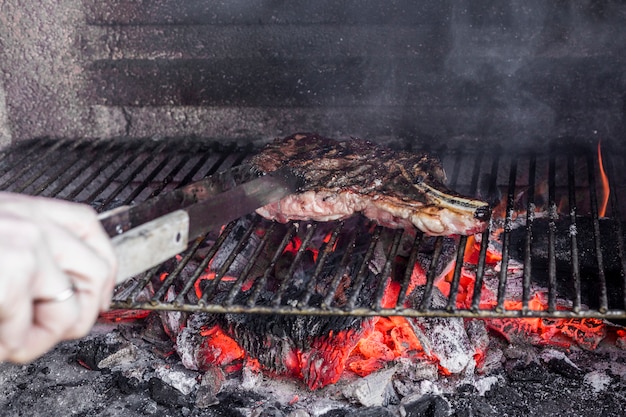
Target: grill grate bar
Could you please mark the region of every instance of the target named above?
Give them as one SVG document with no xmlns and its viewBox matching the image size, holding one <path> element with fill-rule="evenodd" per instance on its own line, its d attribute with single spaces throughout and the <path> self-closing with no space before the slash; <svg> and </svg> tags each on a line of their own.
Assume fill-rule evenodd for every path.
<svg viewBox="0 0 626 417">
<path fill-rule="evenodd" d="M 45 196 L 50 197 L 56 197 L 75 180 L 80 173 L 84 171 L 87 167 L 92 166 L 101 158 L 101 154 L 108 155 L 115 144 L 114 142 L 100 141 L 93 148 L 92 157 L 90 158 L 83 155 L 77 155 L 77 163 L 73 165 L 73 169 L 64 170 L 62 175 L 58 177 L 52 176 L 51 179 L 50 184 L 39 188 L 34 195 L 40 195 L 44 193 L 52 183 L 56 180 L 58 183 L 56 187 Z M 102 153 L 97 151 L 102 147 Z"/>
<path fill-rule="evenodd" d="M 283 279 L 282 279 L 273 299 L 272 304 L 275 308 L 281 305 L 283 295 L 289 286 L 294 277 L 296 267 L 298 266 L 306 252 L 306 249 L 311 241 L 317 229 L 317 224 L 313 224 L 308 227 L 307 232 L 299 247 L 288 271 Z"/>
<path fill-rule="evenodd" d="M 343 228 L 345 223 L 343 222 L 338 222 L 333 229 L 329 239 L 325 244 L 317 265 L 307 286 L 304 294 L 298 304 L 299 309 L 307 306 L 314 293 L 315 287 L 319 281 L 322 270 L 326 264 L 329 256 L 333 251 L 338 240 L 339 235 Z"/>
<path fill-rule="evenodd" d="M 14 185 L 19 180 L 28 172 L 34 172 L 34 176 L 41 172 L 42 167 L 47 166 L 41 163 L 45 160 L 54 152 L 59 148 L 68 144 L 71 147 L 74 141 L 65 140 L 63 141 L 53 142 L 49 148 L 39 155 L 27 160 L 28 162 L 22 166 L 23 165 L 16 165 L 16 167 L 21 167 L 15 173 L 2 183 L 0 185 L 0 189 L 7 189 Z M 30 181 L 31 175 L 26 181 L 26 182 Z"/>
<path fill-rule="evenodd" d="M 351 310 L 355 308 L 357 299 L 361 293 L 364 284 L 367 277 L 368 265 L 373 256 L 377 244 L 382 234 L 383 228 L 379 226 L 377 226 L 372 235 L 367 251 L 359 269 L 353 284 L 353 291 L 346 305 L 345 309 Z"/>
<path fill-rule="evenodd" d="M 604 270 L 604 265 L 601 247 L 601 239 L 599 222 L 598 205 L 596 190 L 596 183 L 594 170 L 595 166 L 593 154 L 588 153 L 586 158 L 589 187 L 589 196 L 590 200 L 593 229 L 593 238 L 595 254 L 598 268 L 598 275 L 600 288 L 599 301 L 600 305 L 599 310 L 602 313 L 608 311 L 608 299 L 606 278 Z"/>
<path fill-rule="evenodd" d="M 272 223 L 266 230 L 265 234 L 250 257 L 250 261 L 248 262 L 240 275 L 237 279 L 227 295 L 225 303 L 228 306 L 233 306 L 235 299 L 240 292 L 245 281 L 254 267 L 255 263 L 259 258 L 261 254 L 266 247 L 270 237 L 275 233 L 277 227 L 275 223 Z"/>
<path fill-rule="evenodd" d="M 154 197 L 158 195 L 165 190 L 167 186 L 171 183 L 176 176 L 183 168 L 192 158 L 199 150 L 199 144 L 195 144 L 191 145 L 192 147 L 189 151 L 181 156 L 178 162 L 164 177 L 163 181 L 159 184 L 155 188 L 150 195 L 150 197 Z"/>
<path fill-rule="evenodd" d="M 115 161 L 117 161 L 124 153 L 130 150 L 122 147 L 118 147 L 106 158 L 102 161 L 100 165 L 95 169 L 85 178 L 81 182 L 75 186 L 71 192 L 65 197 L 69 200 L 75 200 L 77 196 L 87 189 L 90 184 L 97 178 L 99 178 L 104 170 L 104 167 L 107 167 Z M 87 203 L 91 203 L 94 201 L 88 198 L 84 200 Z"/>
<path fill-rule="evenodd" d="M 47 175 L 49 179 L 42 185 L 44 189 L 64 172 L 65 172 L 80 159 L 80 153 L 76 151 L 88 146 L 91 142 L 81 141 L 77 141 L 70 145 L 69 148 L 70 153 L 74 157 L 67 157 L 68 161 L 63 161 L 66 163 L 60 164 L 54 164 L 55 161 L 51 161 L 40 164 L 42 165 L 38 171 L 33 172 L 29 178 L 21 181 L 20 185 L 12 189 L 13 192 L 21 193 L 42 177 L 48 168 L 56 168 L 53 172 Z M 36 191 L 34 195 L 38 194 Z"/>
<path fill-rule="evenodd" d="M 140 157 L 141 153 L 148 149 L 150 144 L 146 142 L 135 149 L 124 149 L 125 152 L 129 153 L 124 160 L 120 163 L 115 171 L 107 177 L 103 183 L 87 197 L 86 202 L 95 202 L 100 194 L 104 192 L 128 167 L 133 165 L 133 161 L 137 160 Z M 105 204 L 100 203 L 98 206 L 99 210 L 103 208 Z M 94 173 L 95 174 L 93 178 L 95 179 L 98 174 Z M 83 190 L 76 189 L 77 193 Z M 133 153 L 129 152 L 133 151 Z"/>
<path fill-rule="evenodd" d="M 435 241 L 435 249 L 433 255 L 432 260 L 429 266 L 426 278 L 427 280 L 424 290 L 424 294 L 419 308 L 421 311 L 425 311 L 431 308 L 432 299 L 433 295 L 434 281 L 436 277 L 436 271 L 438 262 L 441 255 L 442 250 L 443 246 L 443 238 L 439 237 Z"/>
<path fill-rule="evenodd" d="M 42 149 L 45 149 L 46 145 L 49 145 L 48 141 L 43 140 L 38 143 L 29 142 L 29 146 L 22 146 L 15 152 L 6 151 L 2 152 L 0 162 L 3 165 L 0 169 L 0 178 L 19 167 L 25 166 L 26 161 L 32 160 L 34 156 L 40 154 Z M 6 189 L 6 186 L 1 188 Z"/>
<path fill-rule="evenodd" d="M 392 268 L 401 240 L 403 234 L 402 230 L 398 229 L 394 231 L 394 236 L 392 244 L 386 256 L 386 261 L 383 269 L 377 278 L 380 281 L 376 291 L 375 299 L 371 308 L 377 311 L 381 310 L 383 307 L 383 298 L 385 294 L 385 291 L 391 280 L 391 274 Z M 403 304 L 395 304 L 400 307 Z"/>
<path fill-rule="evenodd" d="M 330 309 L 343 275 L 344 271 L 347 270 L 350 259 L 355 248 L 356 240 L 356 234 L 352 234 L 350 241 L 346 247 L 341 260 L 337 267 L 328 292 L 322 303 L 321 307 L 324 309 Z M 361 221 L 358 223 L 361 224 Z"/>
<path fill-rule="evenodd" d="M 619 261 L 621 267 L 620 271 L 622 292 L 622 308 L 626 310 L 626 253 L 623 239 L 624 233 L 623 224 L 619 201 L 618 202 L 617 193 L 613 191 L 609 196 L 611 209 L 615 220 L 615 231 Z M 606 162 L 607 169 L 610 181 L 609 184 L 615 184 L 616 180 L 615 165 L 612 159 L 608 158 Z"/>
<path fill-rule="evenodd" d="M 464 257 L 468 240 L 468 236 L 461 236 L 459 241 L 455 265 L 448 302 L 446 306 L 446 310 L 452 312 L 457 309 L 457 299 L 460 287 L 461 276 L 464 262 Z M 476 286 L 480 285 L 479 284 L 477 279 Z"/>
<path fill-rule="evenodd" d="M 548 311 L 552 312 L 556 311 L 557 294 L 556 261 L 556 222 L 558 219 L 557 207 L 555 194 L 556 190 L 555 178 L 556 164 L 554 152 L 551 152 L 549 159 L 548 186 L 548 214 L 549 218 L 548 227 L 548 274 L 549 278 L 548 283 Z"/>
<path fill-rule="evenodd" d="M 405 302 L 410 286 L 413 282 L 413 276 L 415 272 L 416 265 L 419 252 L 419 248 L 422 242 L 423 236 L 422 234 L 416 234 L 409 257 L 407 261 L 407 266 L 404 275 L 397 303 L 398 306 L 404 306 Z"/>
<path fill-rule="evenodd" d="M 570 241 L 571 265 L 571 270 L 574 289 L 573 311 L 577 313 L 581 311 L 582 299 L 581 281 L 580 277 L 577 233 L 569 233 Z M 567 167 L 569 200 L 570 212 L 569 216 L 571 229 L 577 231 L 577 218 L 576 191 L 574 169 L 574 154 L 568 151 L 567 160 Z"/>
<path fill-rule="evenodd" d="M 128 188 L 130 184 L 137 176 L 140 172 L 144 170 L 151 161 L 150 157 L 145 157 L 144 160 L 137 164 L 132 164 L 137 166 L 132 170 L 125 180 L 120 183 L 99 206 L 97 210 L 102 210 L 111 208 L 111 204 L 118 195 L 124 190 Z M 150 154 L 161 154 L 167 146 L 164 142 L 155 147 L 152 147 L 149 151 Z M 120 175 L 123 173 L 126 167 L 121 166 Z M 135 160 L 141 156 L 141 154 L 137 154 Z"/>
<path fill-rule="evenodd" d="M 281 254 L 284 253 L 285 249 L 296 232 L 296 223 L 292 223 L 289 228 L 288 232 L 284 234 L 284 236 L 274 253 L 271 260 L 260 279 L 256 279 L 250 295 L 247 301 L 247 306 L 253 306 L 256 304 L 261 292 L 266 284 L 272 271 L 276 265 Z"/>
<path fill-rule="evenodd" d="M 531 282 L 531 247 L 533 236 L 533 226 L 536 206 L 535 205 L 535 193 L 536 167 L 537 163 L 535 154 L 533 153 L 530 158 L 529 171 L 529 184 L 527 196 L 526 215 L 526 236 L 524 258 L 523 290 L 522 295 L 522 310 L 524 314 L 527 314 L 529 310 L 530 290 Z"/>
</svg>

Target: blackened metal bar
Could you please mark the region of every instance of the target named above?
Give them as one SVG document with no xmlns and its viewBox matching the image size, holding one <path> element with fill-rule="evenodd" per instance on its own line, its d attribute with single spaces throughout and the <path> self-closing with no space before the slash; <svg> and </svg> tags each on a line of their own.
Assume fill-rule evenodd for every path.
<svg viewBox="0 0 626 417">
<path fill-rule="evenodd" d="M 468 237 L 466 236 L 461 236 L 458 243 L 457 248 L 457 253 L 453 275 L 452 281 L 450 285 L 451 287 L 447 304 L 446 310 L 453 311 L 457 309 L 457 305 L 456 300 L 458 295 L 464 259 Z"/>
<path fill-rule="evenodd" d="M 137 279 L 136 284 L 132 291 L 124 302 L 128 307 L 135 305 L 137 298 L 156 274 L 160 267 L 160 265 L 158 265 L 141 275 L 140 276 L 141 278 Z"/>
<path fill-rule="evenodd" d="M 301 308 L 307 307 L 311 297 L 314 294 L 315 288 L 328 257 L 334 250 L 338 237 L 345 224 L 342 220 L 334 227 L 329 239 L 324 248 L 318 256 L 316 268 L 307 286 L 305 293 L 298 303 L 298 307 Z"/>
<path fill-rule="evenodd" d="M 275 231 L 277 223 L 272 222 L 269 227 L 265 230 L 265 234 L 252 254 L 249 261 L 229 291 L 224 303 L 225 306 L 232 306 L 237 296 L 240 292 L 244 283 L 250 272 L 254 267 L 260 255 L 264 250 L 271 237 Z"/>
<path fill-rule="evenodd" d="M 570 151 L 567 156 L 568 188 L 568 194 L 570 226 L 570 238 L 571 268 L 574 290 L 573 311 L 577 313 L 580 312 L 582 303 L 581 294 L 581 283 L 579 267 L 579 259 L 577 239 L 577 211 L 576 188 L 574 161 L 574 154 Z"/>
<path fill-rule="evenodd" d="M 279 307 L 282 301 L 282 297 L 293 277 L 296 268 L 300 263 L 304 254 L 307 250 L 313 236 L 317 229 L 317 223 L 308 224 L 308 230 L 297 251 L 295 256 L 285 277 L 282 281 L 279 287 L 275 292 L 272 304 L 275 307 Z"/>
<path fill-rule="evenodd" d="M 264 288 L 271 273 L 274 271 L 276 263 L 295 234 L 296 232 L 296 223 L 292 223 L 288 230 L 285 234 L 280 244 L 274 253 L 271 260 L 260 279 L 256 280 L 251 291 L 251 293 L 247 301 L 247 306 L 250 307 L 256 305 L 259 295 Z"/>
<path fill-rule="evenodd" d="M 163 155 L 162 159 L 159 163 L 144 179 L 133 191 L 124 201 L 124 205 L 131 204 L 148 186 L 154 179 L 158 174 L 160 174 L 165 167 L 170 161 L 168 155 Z"/>
<path fill-rule="evenodd" d="M 37 189 L 30 194 L 35 195 L 39 195 L 47 189 L 52 183 L 56 181 L 82 160 L 84 154 L 91 151 L 101 145 L 102 141 L 81 141 L 63 153 L 70 154 L 59 159 L 59 165 L 52 164 L 52 167 L 56 169 L 50 173 L 46 173 L 46 179 L 43 184 L 40 184 Z M 18 193 L 23 191 L 30 185 L 23 184 Z"/>
<path fill-rule="evenodd" d="M 163 279 L 159 288 L 155 292 L 151 299 L 152 304 L 160 302 L 165 295 L 169 288 L 179 277 L 181 273 L 195 254 L 203 239 L 200 238 L 195 240 L 191 246 L 185 251 L 183 256 L 177 261 L 173 270 Z M 178 300 L 178 296 L 184 291 L 180 291 L 177 297 L 174 301 Z"/>
<path fill-rule="evenodd" d="M 460 169 L 462 158 L 464 154 L 465 153 L 459 152 L 457 153 L 456 154 L 455 161 L 453 167 L 452 173 L 450 179 L 449 185 L 451 189 L 455 189 L 457 185 Z"/>
<path fill-rule="evenodd" d="M 339 264 L 335 270 L 333 279 L 331 282 L 330 287 L 321 305 L 322 309 L 328 309 L 331 307 L 337 291 L 338 287 L 350 261 L 350 259 L 355 248 L 356 238 L 357 233 L 351 233 L 350 240 L 345 250 L 341 260 Z M 358 225 L 363 225 L 360 221 Z"/>
<path fill-rule="evenodd" d="M 223 152 L 224 156 L 227 157 L 236 154 L 236 158 L 232 161 L 231 165 L 226 168 L 230 168 L 232 166 L 237 166 L 241 164 L 245 158 L 247 158 L 251 152 L 253 148 L 253 144 L 248 144 L 242 149 L 235 146 L 231 147 L 227 150 Z M 205 177 L 215 174 L 219 169 L 224 162 L 225 162 L 226 158 L 222 158 L 219 163 L 213 164 L 210 170 L 205 173 Z"/>
<path fill-rule="evenodd" d="M 31 159 L 16 172 L 10 177 L 1 184 L 0 185 L 0 189 L 6 189 L 13 184 L 25 174 L 25 173 L 33 171 L 33 167 L 39 167 L 36 171 L 38 172 L 42 169 L 39 165 L 45 160 L 54 152 L 59 148 L 66 145 L 66 144 L 74 142 L 69 140 L 61 140 L 54 143 L 46 150 L 43 153 L 32 159 Z"/>
<path fill-rule="evenodd" d="M 423 272 L 417 262 L 417 257 L 419 253 L 419 248 L 422 241 L 423 235 L 422 233 L 416 233 L 411 252 L 407 262 L 407 267 L 404 274 L 401 288 L 398 297 L 396 308 L 404 306 L 406 298 L 409 294 L 409 289 L 413 290 L 413 288 L 408 288 L 412 285 L 414 286 L 418 283 L 411 282 L 418 277 L 414 276 L 416 267 L 420 268 L 420 273 Z"/>
<path fill-rule="evenodd" d="M 247 228 L 235 247 L 231 252 L 219 270 L 215 274 L 213 278 L 204 288 L 202 298 L 203 302 L 207 303 L 209 299 L 214 297 L 215 292 L 233 263 L 237 256 L 249 241 L 249 239 L 253 232 L 257 227 L 260 221 L 260 217 L 256 216 L 253 222 Z M 236 278 L 231 281 L 235 282 Z M 236 221 L 232 223 L 236 225 Z M 214 254 L 211 258 L 215 256 Z"/>
<path fill-rule="evenodd" d="M 175 177 L 189 161 L 196 153 L 199 148 L 199 144 L 195 143 L 190 150 L 183 154 L 178 162 L 170 171 L 156 189 L 150 194 L 150 198 L 154 197 L 160 194 L 166 188 L 168 184 L 172 182 Z"/>
<path fill-rule="evenodd" d="M 47 146 L 51 146 L 54 142 L 50 140 L 39 140 L 31 143 L 31 146 L 22 146 L 15 149 L 7 148 L 12 150 L 3 152 L 5 156 L 12 155 L 10 156 L 19 155 L 22 157 L 12 161 L 7 160 L 6 165 L 0 168 L 0 177 L 4 176 L 7 173 L 16 169 L 16 167 L 23 167 L 26 161 L 32 160 L 34 156 L 38 154 L 40 150 Z M 5 163 L 5 157 L 1 162 Z M 0 189 L 4 189 L 1 186 Z"/>
<path fill-rule="evenodd" d="M 558 217 L 555 190 L 556 190 L 555 171 L 555 151 L 551 146 L 549 157 L 548 188 L 548 213 L 549 217 L 548 222 L 548 271 L 548 311 L 553 312 L 556 310 L 557 289 L 556 272 L 556 251 L 555 247 L 556 233 L 556 224 Z"/>
<path fill-rule="evenodd" d="M 523 289 L 522 287 L 522 314 L 528 314 L 529 310 L 529 306 L 531 283 L 532 240 L 533 236 L 532 230 L 535 216 L 535 203 L 536 159 L 536 155 L 533 153 L 530 158 L 529 169 L 529 187 L 527 195 L 526 218 L 526 236 L 524 256 Z"/>
<path fill-rule="evenodd" d="M 60 151 L 61 155 L 56 154 L 52 156 L 53 165 L 46 164 L 37 171 L 39 172 L 33 172 L 31 176 L 27 179 L 22 180 L 19 185 L 13 188 L 13 192 L 20 193 L 24 192 L 28 187 L 38 180 L 47 172 L 48 168 L 54 168 L 53 172 L 47 175 L 48 178 L 45 184 L 45 188 L 52 182 L 58 178 L 62 173 L 66 171 L 79 160 L 80 156 L 78 149 L 93 142 L 89 141 L 81 141 L 77 140 L 66 148 Z"/>
<path fill-rule="evenodd" d="M 94 167 L 92 173 L 88 177 L 84 178 L 82 182 L 75 186 L 66 198 L 69 200 L 73 200 L 91 183 L 99 176 L 102 175 L 103 170 L 114 161 L 118 160 L 122 155 L 124 153 L 130 151 L 126 147 L 116 144 L 117 149 L 107 154 L 106 158 L 102 160 L 97 158 L 94 160 L 99 163 L 99 167 Z M 90 203 L 94 200 L 88 198 L 83 201 Z M 110 175 L 107 184 L 107 185 L 111 182 Z"/>
<path fill-rule="evenodd" d="M 518 163 L 517 158 L 512 157 L 509 174 L 506 211 L 504 225 L 502 235 L 502 253 L 501 268 L 499 276 L 496 311 L 502 314 L 504 302 L 506 295 L 506 291 L 508 276 L 509 253 L 510 235 L 514 210 L 515 202 L 516 180 Z M 475 286 L 472 304 L 472 310 L 477 311 L 479 308 L 481 294 L 476 292 L 477 288 L 482 290 L 482 285 L 478 286 L 478 279 Z"/>
<path fill-rule="evenodd" d="M 97 159 L 108 153 L 113 143 L 110 141 L 93 141 L 93 148 L 89 151 L 92 157 L 88 158 L 86 154 L 79 154 L 75 163 L 69 168 L 61 172 L 56 178 L 52 178 L 45 184 L 39 187 L 33 195 L 40 195 L 44 193 L 55 179 L 57 182 L 57 186 L 45 196 L 51 197 L 55 197 L 73 181 L 77 179 L 77 174 L 83 171 L 87 167 L 93 164 Z"/>
<path fill-rule="evenodd" d="M 599 298 L 599 309 L 600 313 L 605 313 L 608 309 L 608 293 L 603 258 L 601 248 L 601 237 L 599 223 L 598 204 L 597 199 L 595 173 L 596 168 L 595 159 L 600 155 L 596 155 L 592 152 L 587 152 L 587 161 L 590 204 L 594 236 L 593 235 L 594 242 L 595 256 L 597 261 L 598 271 L 598 276 L 600 289 Z"/>
<path fill-rule="evenodd" d="M 614 190 L 611 191 L 609 196 L 611 204 L 612 215 L 615 222 L 615 230 L 619 260 L 620 262 L 620 276 L 622 280 L 621 284 L 622 288 L 622 299 L 623 303 L 621 308 L 626 310 L 626 252 L 624 246 L 623 220 L 621 215 L 620 204 L 617 194 Z M 605 165 L 607 168 L 607 172 L 609 184 L 616 184 L 617 180 L 614 161 L 612 157 L 604 158 Z M 613 155 L 610 152 L 609 155 Z"/>
<path fill-rule="evenodd" d="M 368 276 L 369 264 L 377 244 L 378 244 L 383 229 L 381 226 L 377 226 L 374 232 L 371 236 L 371 239 L 368 248 L 359 268 L 358 272 L 351 288 L 352 292 L 350 297 L 345 307 L 346 309 L 350 310 L 354 309 L 357 299 L 361 292 L 366 277 Z"/>
<path fill-rule="evenodd" d="M 176 261 L 174 269 L 163 279 L 161 279 L 161 284 L 160 286 L 152 297 L 150 302 L 155 305 L 163 300 L 167 295 L 169 289 L 181 275 L 181 273 L 188 264 L 189 262 L 194 256 L 198 248 L 202 242 L 201 238 L 195 240 L 193 244 L 186 250 L 181 258 Z M 180 306 L 179 297 L 180 293 L 177 293 L 174 300 L 169 300 L 175 305 Z"/>
<path fill-rule="evenodd" d="M 151 155 L 161 155 L 166 147 L 167 147 L 167 143 L 161 143 L 155 148 L 157 149 L 150 150 L 149 156 L 146 156 L 142 162 L 138 164 L 135 168 L 127 177 L 124 181 L 120 183 L 116 189 L 99 205 L 98 210 L 102 210 L 106 209 L 121 192 L 128 187 L 130 183 L 134 180 L 139 173 L 145 169 L 152 160 Z"/>
<path fill-rule="evenodd" d="M 127 154 L 125 159 L 121 162 L 117 168 L 112 174 L 108 175 L 105 181 L 94 191 L 87 197 L 85 201 L 90 203 L 94 202 L 99 195 L 111 184 L 116 180 L 118 176 L 128 168 L 135 159 L 136 159 L 149 147 L 150 143 L 145 140 L 139 147 L 132 149 L 125 149 Z M 94 178 L 100 173 L 96 172 Z M 78 193 L 83 190 L 78 190 Z"/>
<path fill-rule="evenodd" d="M 196 163 L 187 173 L 180 182 L 180 186 L 186 185 L 192 182 L 194 177 L 199 170 L 206 164 L 210 157 L 218 153 L 219 157 L 216 163 L 213 164 L 211 168 L 204 176 L 212 175 L 223 162 L 227 157 L 228 153 L 233 151 L 236 147 L 234 145 L 219 153 L 215 146 L 213 146 L 204 153 L 199 159 Z"/>
<path fill-rule="evenodd" d="M 184 303 L 184 300 L 187 294 L 196 283 L 200 276 L 204 273 L 206 268 L 217 252 L 222 246 L 229 235 L 235 227 L 236 221 L 231 221 L 220 234 L 217 239 L 211 247 L 208 253 L 203 258 L 199 265 L 195 268 L 194 273 L 186 280 L 174 303 L 180 304 Z M 206 236 L 195 239 L 193 252 L 195 252 L 200 245 L 206 238 Z M 206 301 L 200 297 L 197 304 L 205 305 Z"/>
<path fill-rule="evenodd" d="M 473 297 L 477 293 L 477 300 L 480 300 L 480 295 L 482 291 L 482 285 L 485 271 L 487 251 L 489 246 L 489 241 L 491 234 L 492 221 L 490 221 L 487 226 L 486 230 L 481 233 L 481 242 L 475 276 Z M 498 174 L 500 167 L 500 162 L 501 152 L 497 152 L 493 157 L 489 181 L 489 187 L 487 193 L 490 199 L 496 194 Z M 450 297 L 454 302 L 458 293 L 458 287 L 460 284 L 460 276 L 463 270 L 455 268 L 451 293 L 454 292 L 454 297 Z M 477 191 L 477 184 L 472 184 L 471 195 L 476 195 Z M 454 309 L 457 304 L 451 305 L 449 299 L 448 310 Z M 462 251 L 465 252 L 465 244 Z"/>
<path fill-rule="evenodd" d="M 430 310 L 430 306 L 432 299 L 432 294 L 434 286 L 434 281 L 436 277 L 436 271 L 440 256 L 442 251 L 443 245 L 443 237 L 440 236 L 435 239 L 435 248 L 433 254 L 432 260 L 427 273 L 427 277 L 423 298 L 420 304 L 419 311 L 425 311 Z"/>
<path fill-rule="evenodd" d="M 377 311 L 380 311 L 383 307 L 382 303 L 385 292 L 393 279 L 390 275 L 401 240 L 404 231 L 401 229 L 396 229 L 394 232 L 394 237 L 392 243 L 386 256 L 386 261 L 382 271 L 379 275 L 379 284 L 376 293 L 374 302 L 372 304 L 372 308 Z M 391 306 L 384 306 L 387 308 L 391 308 Z"/>
</svg>

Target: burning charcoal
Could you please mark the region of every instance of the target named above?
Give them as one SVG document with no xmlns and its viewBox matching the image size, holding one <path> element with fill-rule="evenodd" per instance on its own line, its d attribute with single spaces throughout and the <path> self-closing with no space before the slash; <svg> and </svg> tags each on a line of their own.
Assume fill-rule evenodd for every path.
<svg viewBox="0 0 626 417">
<path fill-rule="evenodd" d="M 442 397 L 438 395 L 425 395 L 417 400 L 402 404 L 407 417 L 446 417 L 450 415 L 450 404 Z"/>
<path fill-rule="evenodd" d="M 612 383 L 613 379 L 603 371 L 597 371 L 590 372 L 584 375 L 584 383 L 592 388 L 595 393 L 599 393 L 606 390 Z"/>
<path fill-rule="evenodd" d="M 385 370 L 376 372 L 356 380 L 343 388 L 342 392 L 344 396 L 352 401 L 357 402 L 366 407 L 385 406 L 391 403 L 397 403 L 398 398 L 393 388 L 392 379 L 396 372 L 396 367 Z"/>
<path fill-rule="evenodd" d="M 147 390 L 148 386 L 146 382 L 138 379 L 134 377 L 127 377 L 122 371 L 117 371 L 112 373 L 113 380 L 116 385 L 121 392 L 125 394 L 130 394 L 142 391 Z"/>
<path fill-rule="evenodd" d="M 198 375 L 185 369 L 178 369 L 169 365 L 163 365 L 155 367 L 155 375 L 164 382 L 176 389 L 185 395 L 189 395 L 196 387 L 197 383 L 196 379 Z"/>
<path fill-rule="evenodd" d="M 369 407 L 364 409 L 360 409 L 356 412 L 350 413 L 345 416 L 347 417 L 393 417 L 397 414 L 395 414 L 387 408 L 383 407 Z"/>
<path fill-rule="evenodd" d="M 245 237 L 247 232 L 253 227 L 253 220 L 252 216 L 246 216 L 236 221 L 235 225 L 215 254 L 212 259 L 210 267 L 211 271 L 218 271 L 223 268 L 231 255 Z M 226 270 L 224 275 L 239 276 L 251 258 L 253 253 L 259 244 L 261 239 L 256 233 L 252 233 L 247 238 Z"/>
<path fill-rule="evenodd" d="M 573 367 L 571 363 L 561 359 L 554 358 L 546 362 L 547 367 L 553 372 L 563 376 L 570 379 L 582 379 L 584 374 L 580 369 L 574 366 Z"/>
<path fill-rule="evenodd" d="M 211 367 L 203 374 L 200 386 L 196 393 L 196 400 L 195 405 L 199 408 L 205 408 L 219 403 L 217 395 L 221 390 L 225 377 L 224 373 L 219 367 Z"/>
<path fill-rule="evenodd" d="M 265 408 L 257 414 L 258 413 L 253 414 L 259 417 L 284 417 L 285 415 L 282 411 L 277 408 L 273 406 L 272 406 Z"/>
<path fill-rule="evenodd" d="M 541 358 L 549 369 L 571 379 L 581 379 L 584 373 L 577 365 L 572 362 L 564 352 L 552 349 L 545 349 L 541 354 Z"/>
<path fill-rule="evenodd" d="M 439 365 L 452 374 L 456 374 L 461 372 L 469 365 L 475 366 L 474 360 L 475 350 L 472 346 L 465 330 L 464 322 L 462 318 L 440 318 L 418 317 L 416 318 L 410 318 L 413 324 L 418 338 L 427 354 L 438 361 Z M 445 306 L 445 297 L 436 287 L 433 291 L 433 307 L 438 308 Z"/>
<path fill-rule="evenodd" d="M 189 404 L 189 400 L 178 390 L 158 378 L 151 378 L 148 383 L 149 387 L 150 397 L 159 404 L 166 406 L 177 406 L 181 407 Z"/>
<path fill-rule="evenodd" d="M 137 347 L 131 344 L 125 347 L 118 350 L 112 354 L 102 359 L 97 365 L 98 369 L 111 368 L 130 363 L 133 363 L 137 361 L 139 353 Z"/>
<path fill-rule="evenodd" d="M 239 315 L 227 314 L 225 328 L 251 357 L 255 358 L 267 369 L 275 372 L 300 375 L 311 389 L 319 388 L 338 380 L 345 366 L 349 354 L 356 345 L 364 332 L 371 328 L 373 319 L 369 318 L 346 316 L 333 316 L 325 317 L 313 316 L 257 315 Z"/>
<path fill-rule="evenodd" d="M 197 313 L 191 315 L 187 322 L 187 326 L 177 335 L 175 347 L 183 365 L 189 369 L 196 370 L 202 369 L 206 366 L 204 357 L 199 352 L 203 345 L 204 338 L 201 334 L 201 330 L 203 326 L 215 323 L 215 317 L 205 313 Z"/>
<path fill-rule="evenodd" d="M 547 381 L 548 375 L 545 368 L 534 362 L 529 363 L 531 364 L 525 365 L 521 364 L 517 364 L 507 371 L 508 377 L 513 381 L 536 382 L 543 383 Z"/>
<path fill-rule="evenodd" d="M 119 349 L 120 345 L 116 344 L 114 345 L 110 345 L 97 338 L 95 339 L 88 339 L 80 342 L 78 346 L 78 351 L 76 354 L 76 360 L 82 365 L 91 370 L 98 370 L 102 369 L 98 365 L 102 360 L 113 354 Z"/>
</svg>

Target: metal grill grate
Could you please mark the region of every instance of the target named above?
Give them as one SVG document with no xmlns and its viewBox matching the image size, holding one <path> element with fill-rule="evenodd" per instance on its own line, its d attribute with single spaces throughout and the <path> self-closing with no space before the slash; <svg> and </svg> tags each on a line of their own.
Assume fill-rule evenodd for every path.
<svg viewBox="0 0 626 417">
<path fill-rule="evenodd" d="M 622 168 L 626 154 L 619 149 L 605 146 L 603 164 L 611 188 L 605 217 L 599 217 L 603 195 L 596 144 L 573 146 L 554 143 L 542 151 L 506 153 L 496 149 L 442 147 L 431 151 L 441 158 L 454 190 L 492 200 L 496 208 L 490 229 L 476 237 L 434 238 L 403 231 L 382 228 L 358 216 L 337 223 L 293 222 L 286 225 L 272 223 L 253 215 L 242 218 L 192 243 L 186 252 L 119 287 L 112 308 L 251 313 L 495 317 L 593 317 L 626 318 L 626 265 L 622 208 L 626 187 Z M 40 139 L 20 143 L 4 150 L 0 156 L 0 190 L 85 202 L 102 211 L 121 205 L 135 203 L 237 165 L 253 152 L 253 147 L 199 139 L 125 140 L 61 140 Z"/>
</svg>

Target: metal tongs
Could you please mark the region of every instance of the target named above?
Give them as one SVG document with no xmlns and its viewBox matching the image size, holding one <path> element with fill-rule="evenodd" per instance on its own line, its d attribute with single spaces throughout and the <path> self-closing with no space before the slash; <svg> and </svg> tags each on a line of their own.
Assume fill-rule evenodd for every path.
<svg viewBox="0 0 626 417">
<path fill-rule="evenodd" d="M 99 220 L 112 240 L 118 261 L 117 284 L 122 282 L 155 266 L 184 251 L 190 242 L 234 220 L 298 191 L 303 180 L 286 167 L 265 175 L 247 165 L 242 165 L 153 198 L 135 206 L 122 206 L 100 214 Z"/>
</svg>

